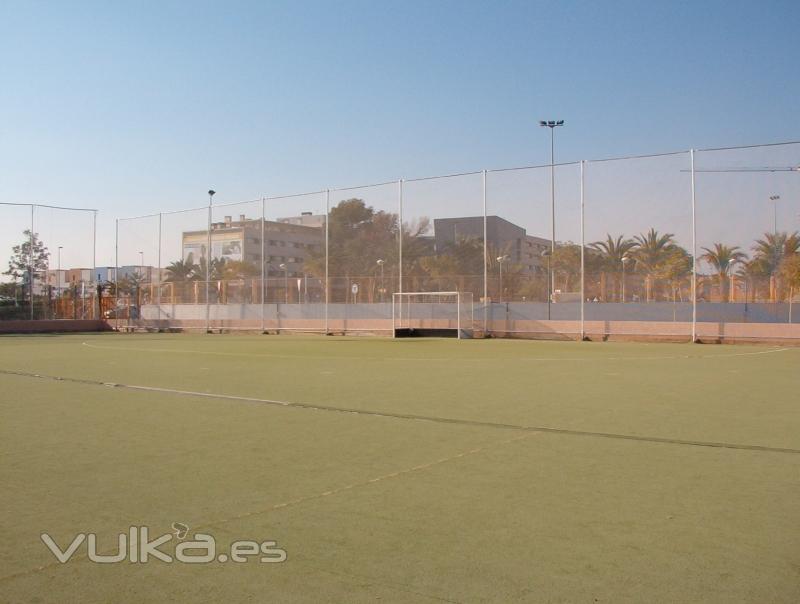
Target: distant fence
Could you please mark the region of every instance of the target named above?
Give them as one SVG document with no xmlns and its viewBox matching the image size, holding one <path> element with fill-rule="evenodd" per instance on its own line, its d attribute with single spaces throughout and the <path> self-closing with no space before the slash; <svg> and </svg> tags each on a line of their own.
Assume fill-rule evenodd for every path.
<svg viewBox="0 0 800 604">
<path fill-rule="evenodd" d="M 100 293 L 91 279 L 58 295 L 63 304 L 48 302 L 49 316 L 101 314 L 121 327 L 148 328 L 339 331 L 346 325 L 348 330 L 385 330 L 386 308 L 394 292 L 470 291 L 475 302 L 475 331 L 484 333 L 581 337 L 603 325 L 604 336 L 657 333 L 688 340 L 701 336 L 701 324 L 789 325 L 798 321 L 793 308 L 800 294 L 800 142 L 699 150 L 472 172 L 262 198 L 237 203 L 210 203 L 203 207 L 116 220 L 114 267 L 107 270 Z M 741 333 L 758 334 L 757 327 Z"/>
</svg>

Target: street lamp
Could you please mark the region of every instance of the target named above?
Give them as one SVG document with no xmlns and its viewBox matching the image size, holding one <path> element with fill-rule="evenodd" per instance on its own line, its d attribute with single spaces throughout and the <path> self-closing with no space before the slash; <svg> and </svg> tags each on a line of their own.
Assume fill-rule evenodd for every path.
<svg viewBox="0 0 800 604">
<path fill-rule="evenodd" d="M 144 278 L 144 253 L 143 251 L 139 251 L 140 259 L 140 276 L 143 280 Z"/>
<path fill-rule="evenodd" d="M 61 290 L 61 274 L 60 276 L 61 268 L 61 251 L 63 248 L 63 246 L 58 246 L 57 251 L 57 296 L 60 296 Z"/>
<path fill-rule="evenodd" d="M 384 301 L 385 290 L 384 273 L 384 267 L 385 261 L 382 259 L 378 259 L 376 262 L 380 269 L 381 275 L 380 284 L 381 301 Z"/>
<path fill-rule="evenodd" d="M 622 303 L 625 303 L 626 271 L 626 265 L 633 260 L 628 254 L 624 254 L 621 259 L 622 267 L 622 278 L 621 291 Z"/>
<path fill-rule="evenodd" d="M 545 249 L 541 251 L 541 256 L 547 259 L 547 267 L 548 283 L 547 287 L 548 319 L 549 321 L 551 318 L 551 278 L 552 274 L 551 269 L 551 263 L 552 251 Z"/>
<path fill-rule="evenodd" d="M 278 267 L 284 271 L 285 300 L 285 304 L 288 304 L 289 300 L 288 287 L 288 268 L 285 263 L 281 263 Z"/>
<path fill-rule="evenodd" d="M 729 261 L 727 265 L 728 279 L 728 300 L 723 300 L 726 302 L 735 302 L 735 297 L 736 299 L 734 284 L 735 285 L 733 272 L 735 264 L 740 260 L 734 258 Z"/>
<path fill-rule="evenodd" d="M 210 276 L 211 254 L 211 247 L 212 209 L 213 196 L 217 193 L 212 189 L 208 190 L 209 200 L 207 222 L 207 245 L 206 254 L 205 287 L 206 309 L 206 332 L 210 334 L 210 301 L 209 297 L 210 293 Z"/>
<path fill-rule="evenodd" d="M 503 255 L 496 258 L 499 265 L 499 277 L 500 285 L 499 298 L 498 302 L 502 302 L 503 296 L 503 263 L 509 259 L 509 255 Z"/>
<path fill-rule="evenodd" d="M 551 188 L 551 253 L 555 253 L 555 193 L 554 170 L 554 131 L 556 127 L 560 127 L 564 125 L 564 120 L 540 120 L 539 124 L 540 126 L 549 128 L 551 133 L 551 168 L 550 172 Z M 552 284 L 552 277 L 549 282 Z"/>
<path fill-rule="evenodd" d="M 777 202 L 781 199 L 780 195 L 773 195 L 768 198 L 773 202 L 773 218 L 774 228 L 773 233 L 777 235 Z"/>
</svg>

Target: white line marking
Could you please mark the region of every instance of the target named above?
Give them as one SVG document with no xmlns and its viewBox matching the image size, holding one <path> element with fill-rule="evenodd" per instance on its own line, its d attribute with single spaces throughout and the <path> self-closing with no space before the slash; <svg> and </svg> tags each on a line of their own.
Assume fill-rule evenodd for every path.
<svg viewBox="0 0 800 604">
<path fill-rule="evenodd" d="M 257 515 L 263 514 L 273 510 L 285 508 L 325 497 L 335 495 L 347 490 L 366 486 L 394 478 L 407 475 L 463 458 L 469 455 L 474 455 L 495 447 L 501 446 L 525 439 L 540 434 L 539 432 L 531 432 L 526 434 L 465 451 L 430 462 L 418 465 L 405 469 L 381 475 L 365 480 L 321 492 L 272 505 L 266 508 L 245 513 L 208 524 L 200 525 L 204 528 L 210 528 Z"/>
</svg>

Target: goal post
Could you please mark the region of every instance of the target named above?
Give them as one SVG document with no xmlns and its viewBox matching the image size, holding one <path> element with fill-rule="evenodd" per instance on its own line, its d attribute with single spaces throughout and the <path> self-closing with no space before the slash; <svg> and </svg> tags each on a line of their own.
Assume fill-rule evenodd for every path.
<svg viewBox="0 0 800 604">
<path fill-rule="evenodd" d="M 393 337 L 442 337 L 469 338 L 473 336 L 474 313 L 472 292 L 451 292 L 395 292 L 392 296 L 392 329 Z"/>
</svg>

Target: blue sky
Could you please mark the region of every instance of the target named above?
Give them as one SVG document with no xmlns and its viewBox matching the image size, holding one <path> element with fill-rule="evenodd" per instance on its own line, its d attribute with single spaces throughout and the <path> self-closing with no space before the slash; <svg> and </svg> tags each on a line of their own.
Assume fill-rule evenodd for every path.
<svg viewBox="0 0 800 604">
<path fill-rule="evenodd" d="M 201 205 L 211 185 L 225 201 L 416 176 L 549 162 L 549 140 L 537 119 L 564 118 L 568 124 L 558 132 L 557 157 L 563 160 L 800 138 L 798 65 L 800 13 L 792 2 L 224 2 L 7 2 L 0 5 L 0 201 L 38 201 L 100 208 L 102 248 L 107 251 L 110 227 L 115 217 Z"/>
</svg>

